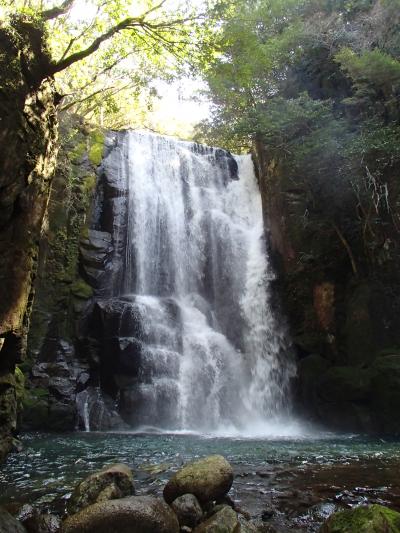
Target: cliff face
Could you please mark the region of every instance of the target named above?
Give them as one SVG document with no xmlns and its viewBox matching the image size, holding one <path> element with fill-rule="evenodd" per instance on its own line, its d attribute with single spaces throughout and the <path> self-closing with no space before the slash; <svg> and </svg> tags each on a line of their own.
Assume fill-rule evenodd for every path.
<svg viewBox="0 0 400 533">
<path fill-rule="evenodd" d="M 317 212 L 305 180 L 301 181 L 287 171 L 283 159 L 272 158 L 261 142 L 255 149 L 255 159 L 260 181 L 266 224 L 278 274 L 278 284 L 298 355 L 298 376 L 295 389 L 297 409 L 304 415 L 334 429 L 400 434 L 400 277 L 398 269 L 399 242 L 396 225 L 399 215 L 398 169 L 392 169 L 386 180 L 392 207 L 390 218 L 383 220 L 376 217 L 364 231 L 371 231 L 377 243 L 372 261 L 362 246 L 364 235 L 356 230 L 358 204 L 356 195 L 347 197 L 345 202 L 334 207 L 320 196 Z M 350 230 L 344 234 L 335 223 L 337 211 Z M 330 180 L 328 168 L 325 180 Z"/>
<path fill-rule="evenodd" d="M 0 97 L 0 280 L 0 461 L 12 446 L 12 436 L 16 423 L 17 402 L 15 365 L 23 355 L 33 297 L 33 285 L 37 264 L 39 240 L 47 207 L 51 180 L 57 157 L 57 122 L 55 106 L 56 93 L 51 79 L 42 80 L 41 74 L 49 60 L 41 29 L 26 25 L 22 19 L 14 20 L 14 27 L 6 29 L 0 28 L 0 69 L 2 80 Z"/>
<path fill-rule="evenodd" d="M 46 231 L 43 235 L 40 244 L 40 255 L 38 273 L 35 283 L 35 296 L 28 339 L 27 359 L 21 366 L 27 378 L 20 419 L 20 425 L 23 429 L 74 430 L 76 425 L 76 395 L 86 386 L 89 376 L 86 354 L 79 354 L 77 325 L 81 312 L 85 310 L 94 291 L 83 277 L 84 273 L 80 267 L 82 244 L 87 241 L 89 234 L 88 226 L 91 216 L 93 194 L 96 184 L 96 166 L 100 162 L 103 149 L 103 134 L 98 130 L 89 129 L 77 116 L 63 115 L 60 120 L 61 145 L 49 203 Z"/>
</svg>

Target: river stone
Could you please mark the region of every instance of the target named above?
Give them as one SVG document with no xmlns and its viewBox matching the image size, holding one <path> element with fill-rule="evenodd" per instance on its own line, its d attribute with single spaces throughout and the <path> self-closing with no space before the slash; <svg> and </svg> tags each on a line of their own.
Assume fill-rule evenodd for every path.
<svg viewBox="0 0 400 533">
<path fill-rule="evenodd" d="M 193 494 L 185 494 L 177 498 L 172 502 L 171 506 L 176 515 L 177 515 L 180 526 L 187 526 L 192 528 L 196 526 L 200 521 L 203 515 L 203 512 L 198 500 Z"/>
<path fill-rule="evenodd" d="M 151 496 L 133 496 L 120 499 L 97 503 L 87 507 L 78 513 L 67 518 L 64 522 L 62 528 L 62 533 L 179 533 L 179 526 L 177 518 L 171 509 L 162 499 Z"/>
<path fill-rule="evenodd" d="M 365 507 L 359 507 L 355 509 L 341 511 L 333 514 L 329 518 L 321 527 L 320 533 L 400 533 L 400 513 L 380 505 L 372 505 Z"/>
<path fill-rule="evenodd" d="M 167 503 L 172 503 L 176 498 L 185 494 L 194 494 L 202 504 L 223 497 L 230 489 L 233 482 L 233 469 L 223 456 L 217 455 L 213 455 L 188 464 L 176 473 L 168 482 L 164 489 L 163 495 Z"/>
<path fill-rule="evenodd" d="M 18 512 L 17 518 L 24 526 L 29 533 L 57 533 L 60 531 L 61 523 L 60 519 L 54 515 L 46 513 L 41 513 L 39 509 L 28 504 L 24 504 Z M 0 526 L 0 532 L 2 531 Z"/>
<path fill-rule="evenodd" d="M 92 504 L 120 498 L 132 495 L 135 493 L 133 481 L 133 475 L 132 471 L 127 465 L 121 464 L 113 464 L 105 467 L 101 470 L 92 474 L 77 485 L 68 503 L 68 510 L 69 514 L 73 514 Z"/>
<path fill-rule="evenodd" d="M 192 533 L 240 533 L 240 524 L 237 515 L 233 509 L 229 506 L 225 506 L 209 518 L 194 529 Z"/>
<path fill-rule="evenodd" d="M 7 511 L 0 507 L 0 533 L 26 533 L 25 527 Z"/>
</svg>

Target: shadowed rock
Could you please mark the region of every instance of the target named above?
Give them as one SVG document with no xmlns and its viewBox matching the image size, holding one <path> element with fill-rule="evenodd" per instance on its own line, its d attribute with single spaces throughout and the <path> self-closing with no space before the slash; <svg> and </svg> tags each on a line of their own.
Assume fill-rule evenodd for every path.
<svg viewBox="0 0 400 533">
<path fill-rule="evenodd" d="M 62 533 L 179 533 L 179 526 L 177 518 L 168 505 L 160 499 L 150 496 L 133 496 L 94 504 L 71 516 L 64 521 L 62 528 Z"/>
<path fill-rule="evenodd" d="M 4 509 L 0 507 L 0 533 L 26 533 L 26 530 L 24 526 L 9 513 Z"/>
<path fill-rule="evenodd" d="M 178 518 L 179 524 L 181 526 L 195 527 L 200 521 L 202 517 L 203 513 L 202 509 L 199 503 L 197 498 L 192 494 L 186 494 L 181 496 L 180 496 L 174 500 L 171 506 Z"/>
<path fill-rule="evenodd" d="M 240 524 L 237 515 L 233 509 L 229 506 L 225 506 L 214 514 L 204 522 L 197 527 L 192 531 L 195 533 L 236 533 L 240 531 Z"/>
</svg>

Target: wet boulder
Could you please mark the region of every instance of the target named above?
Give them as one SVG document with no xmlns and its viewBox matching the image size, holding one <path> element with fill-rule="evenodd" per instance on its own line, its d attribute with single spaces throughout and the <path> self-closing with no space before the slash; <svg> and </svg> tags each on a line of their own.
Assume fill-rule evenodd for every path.
<svg viewBox="0 0 400 533">
<path fill-rule="evenodd" d="M 217 455 L 213 455 L 188 464 L 176 473 L 168 482 L 164 489 L 164 497 L 167 503 L 171 503 L 177 498 L 185 494 L 192 494 L 196 496 L 201 503 L 206 503 L 223 497 L 231 488 L 233 481 L 233 469 L 223 456 Z"/>
<path fill-rule="evenodd" d="M 169 506 L 161 499 L 151 496 L 132 496 L 120 499 L 97 503 L 86 508 L 78 513 L 67 518 L 64 522 L 62 528 L 62 533 L 179 533 L 178 519 Z"/>
<path fill-rule="evenodd" d="M 0 533 L 26 533 L 27 531 L 23 525 L 7 511 L 0 507 Z"/>
<path fill-rule="evenodd" d="M 92 474 L 77 485 L 68 503 L 68 511 L 70 514 L 75 513 L 93 504 L 110 500 L 126 497 L 134 494 L 133 474 L 131 469 L 127 465 L 121 464 L 113 464 L 105 467 L 101 470 Z"/>
<path fill-rule="evenodd" d="M 201 520 L 203 513 L 202 509 L 198 500 L 193 494 L 185 494 L 178 497 L 172 502 L 171 506 L 178 518 L 179 524 L 181 526 L 187 526 L 192 528 L 196 526 Z"/>
<path fill-rule="evenodd" d="M 367 507 L 359 507 L 354 509 L 350 509 L 335 513 L 321 526 L 320 533 L 400 533 L 400 513 L 380 505 L 372 505 Z"/>
<path fill-rule="evenodd" d="M 230 506 L 224 506 L 220 509 L 205 521 L 203 522 L 193 530 L 193 533 L 236 533 L 240 531 L 240 524 L 236 513 Z"/>
</svg>

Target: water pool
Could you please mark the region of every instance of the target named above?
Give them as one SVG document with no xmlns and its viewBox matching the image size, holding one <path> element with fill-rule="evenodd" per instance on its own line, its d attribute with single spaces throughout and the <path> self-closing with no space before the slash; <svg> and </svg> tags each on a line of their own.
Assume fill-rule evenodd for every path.
<svg viewBox="0 0 400 533">
<path fill-rule="evenodd" d="M 163 487 L 173 472 L 186 462 L 195 458 L 216 453 L 224 455 L 234 467 L 235 477 L 231 495 L 253 518 L 265 521 L 275 526 L 278 531 L 316 531 L 323 520 L 335 509 L 367 503 L 382 503 L 400 510 L 400 480 L 398 474 L 400 462 L 400 443 L 396 441 L 373 440 L 359 436 L 320 435 L 316 438 L 241 439 L 237 438 L 211 437 L 191 434 L 127 433 L 86 433 L 57 434 L 32 433 L 22 436 L 23 452 L 11 455 L 0 471 L 0 503 L 15 507 L 26 502 L 38 504 L 61 515 L 73 486 L 88 474 L 112 462 L 125 462 L 134 468 L 137 493 L 161 494 Z"/>
</svg>

